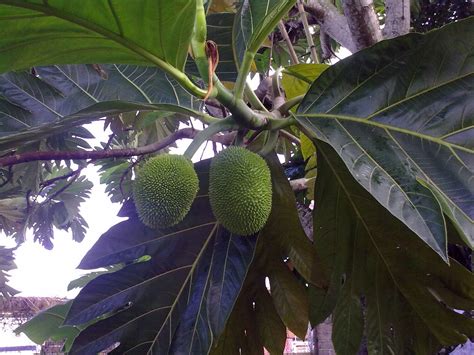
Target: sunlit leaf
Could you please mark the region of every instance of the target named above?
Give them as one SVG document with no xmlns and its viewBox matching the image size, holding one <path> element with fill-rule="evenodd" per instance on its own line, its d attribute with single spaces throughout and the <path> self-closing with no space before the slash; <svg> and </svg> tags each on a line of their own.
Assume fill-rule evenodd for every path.
<svg viewBox="0 0 474 355">
<path fill-rule="evenodd" d="M 40 65 L 62 64 L 117 63 L 144 65 L 155 65 L 160 60 L 168 63 L 176 68 L 181 69 L 185 62 L 191 34 L 193 29 L 196 6 L 196 0 L 138 0 L 130 2 L 99 0 L 66 0 L 52 1 L 14 0 L 0 0 L 0 73 Z"/>
</svg>

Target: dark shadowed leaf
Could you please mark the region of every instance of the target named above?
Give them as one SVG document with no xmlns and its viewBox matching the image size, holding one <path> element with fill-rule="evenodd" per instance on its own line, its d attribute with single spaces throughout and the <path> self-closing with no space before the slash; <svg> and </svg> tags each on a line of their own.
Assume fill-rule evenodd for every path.
<svg viewBox="0 0 474 355">
<path fill-rule="evenodd" d="M 196 0 L 138 0 L 130 2 L 99 0 L 90 1 L 76 0 L 42 1 L 22 0 L 1 0 L 0 5 L 0 73 L 39 65 L 101 63 L 123 63 L 141 65 L 153 65 L 160 61 L 166 62 L 178 69 L 182 68 L 186 59 L 189 43 L 194 24 Z"/>
<path fill-rule="evenodd" d="M 283 261 L 279 263 L 275 262 L 269 271 L 270 288 L 274 304 L 277 311 L 287 328 L 288 328 L 301 339 L 305 339 L 309 324 L 308 315 L 309 308 L 308 303 L 308 296 L 307 291 L 302 283 L 294 275 Z"/>
<path fill-rule="evenodd" d="M 355 179 L 386 208 L 413 231 L 436 252 L 447 261 L 446 229 L 442 209 L 453 219 L 467 244 L 473 246 L 474 216 L 473 153 L 474 85 L 474 60 L 472 43 L 474 39 L 474 19 L 470 18 L 444 27 L 425 35 L 413 34 L 382 42 L 368 49 L 361 51 L 326 70 L 314 83 L 298 109 L 297 119 L 308 135 L 329 143 L 339 154 Z M 427 181 L 423 186 L 417 179 Z M 436 199 L 431 190 L 440 196 Z"/>
<path fill-rule="evenodd" d="M 257 291 L 255 306 L 256 317 L 258 333 L 265 348 L 272 354 L 281 354 L 284 352 L 286 340 L 286 328 L 279 315 L 276 309 L 271 296 L 266 289 L 262 283 Z"/>
<path fill-rule="evenodd" d="M 354 294 L 352 288 L 352 280 L 348 279 L 344 287 L 334 310 L 333 317 L 333 329 L 332 338 L 335 349 L 337 353 L 342 355 L 351 354 L 357 354 L 362 338 L 364 327 L 363 313 L 359 297 L 357 293 Z"/>
<path fill-rule="evenodd" d="M 473 274 L 452 259 L 449 265 L 443 262 L 432 249 L 425 244 L 401 222 L 395 218 L 353 179 L 342 161 L 329 145 L 316 141 L 318 153 L 318 178 L 316 184 L 315 230 L 317 230 L 315 245 L 323 261 L 334 274 L 339 276 L 331 279 L 330 289 L 338 289 L 345 284 L 342 292 L 334 293 L 339 308 L 335 312 L 335 340 L 340 341 L 336 348 L 343 349 L 348 354 L 355 354 L 357 341 L 356 334 L 360 334 L 361 316 L 355 309 L 360 298 L 365 299 L 366 316 L 365 323 L 369 349 L 382 354 L 394 347 L 413 349 L 416 342 L 427 342 L 419 345 L 436 344 L 449 345 L 462 343 L 474 333 L 474 321 L 452 310 L 472 309 L 474 305 L 474 279 Z M 324 251 L 324 244 L 334 244 L 337 239 L 347 251 L 335 255 Z M 321 309 L 325 299 L 318 297 L 310 297 L 311 308 Z M 350 339 L 343 337 L 341 333 L 351 322 L 355 327 Z M 310 319 L 314 325 L 320 319 Z"/>
</svg>

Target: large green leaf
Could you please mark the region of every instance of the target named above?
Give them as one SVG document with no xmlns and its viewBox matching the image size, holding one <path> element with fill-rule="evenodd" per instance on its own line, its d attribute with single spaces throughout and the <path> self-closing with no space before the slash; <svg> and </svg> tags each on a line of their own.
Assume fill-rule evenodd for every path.
<svg viewBox="0 0 474 355">
<path fill-rule="evenodd" d="M 296 0 L 243 0 L 235 18 L 233 30 L 233 39 L 234 55 L 237 63 L 240 64 L 242 62 L 245 51 L 256 53 L 262 43 L 273 30 L 278 22 L 289 10 L 294 4 Z"/>
<path fill-rule="evenodd" d="M 343 162 L 329 145 L 317 141 L 318 157 L 318 177 L 316 185 L 315 231 L 315 245 L 324 263 L 332 270 L 338 270 L 337 277 L 331 278 L 331 289 L 343 287 L 343 292 L 338 292 L 333 295 L 336 299 L 334 340 L 340 343 L 335 347 L 345 354 L 356 354 L 357 344 L 360 339 L 361 315 L 357 309 L 358 300 L 363 296 L 366 310 L 365 322 L 369 349 L 375 353 L 384 353 L 395 348 L 411 349 L 413 353 L 416 346 L 422 347 L 459 344 L 474 334 L 474 321 L 452 310 L 469 310 L 474 306 L 474 275 L 454 260 L 450 260 L 450 266 L 442 261 L 433 250 L 425 244 L 411 231 L 377 202 L 369 193 L 358 184 L 347 170 Z M 351 251 L 339 254 L 336 260 L 330 252 L 336 240 Z M 319 309 L 325 300 L 318 297 L 310 297 L 311 308 Z M 350 326 L 355 326 L 350 336 L 342 334 Z M 311 319 L 315 325 L 321 319 Z"/>
<path fill-rule="evenodd" d="M 102 63 L 123 63 L 141 65 L 154 65 L 161 60 L 179 69 L 183 68 L 187 55 L 188 47 L 194 24 L 196 0 L 138 0 L 134 1 L 100 0 L 62 0 L 46 1 L 24 0 L 0 0 L 0 73 L 40 65 Z"/>
<path fill-rule="evenodd" d="M 474 34 L 474 17 L 444 27 L 425 35 L 413 34 L 380 43 L 368 49 L 361 51 L 326 70 L 314 83 L 298 109 L 297 120 L 308 135 L 326 141 L 337 151 L 356 180 L 395 216 L 404 223 L 447 261 L 446 230 L 442 207 L 462 232 L 462 236 L 468 245 L 474 246 L 474 191 L 473 168 L 474 74 L 473 48 Z M 440 197 L 440 202 L 426 186 L 419 183 L 418 179 L 425 180 Z"/>
<path fill-rule="evenodd" d="M 161 110 L 191 114 L 195 113 L 193 109 L 199 109 L 199 104 L 174 80 L 162 71 L 156 68 L 121 65 L 104 65 L 100 67 L 89 65 L 65 65 L 61 66 L 41 67 L 35 68 L 35 74 L 24 72 L 8 73 L 0 76 L 0 150 L 13 148 L 32 140 L 37 140 L 49 135 L 67 130 L 74 126 L 84 124 L 105 116 L 129 111 L 144 110 Z"/>
</svg>

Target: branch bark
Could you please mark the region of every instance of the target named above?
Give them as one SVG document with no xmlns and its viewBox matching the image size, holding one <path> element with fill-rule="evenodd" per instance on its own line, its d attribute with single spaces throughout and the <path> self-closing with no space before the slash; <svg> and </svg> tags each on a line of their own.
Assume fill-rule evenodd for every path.
<svg viewBox="0 0 474 355">
<path fill-rule="evenodd" d="M 347 20 L 344 15 L 340 14 L 335 6 L 327 0 L 309 0 L 305 6 L 305 10 L 316 18 L 322 30 L 323 30 L 332 38 L 350 51 L 352 52 L 356 52 L 357 48 L 352 38 L 351 32 L 349 28 Z"/>
<path fill-rule="evenodd" d="M 348 23 L 356 49 L 359 50 L 370 46 L 382 40 L 383 38 L 378 19 L 374 9 L 373 0 L 344 0 L 343 5 L 344 13 Z"/>
<path fill-rule="evenodd" d="M 17 164 L 35 161 L 66 160 L 91 160 L 111 158 L 120 158 L 145 155 L 158 151 L 167 147 L 176 141 L 185 138 L 192 139 L 201 131 L 190 128 L 185 128 L 178 131 L 158 142 L 148 145 L 136 148 L 115 149 L 95 151 L 40 151 L 20 153 L 0 158 L 0 167 L 12 166 Z M 229 145 L 234 138 L 234 134 L 223 135 L 221 134 L 211 137 L 211 140 L 224 145 Z"/>
<path fill-rule="evenodd" d="M 278 24 L 278 27 L 282 36 L 286 43 L 289 51 L 290 57 L 292 64 L 298 64 L 299 62 L 298 57 L 296 53 L 290 38 L 289 37 L 288 33 L 282 20 L 280 20 Z"/>
<path fill-rule="evenodd" d="M 302 0 L 298 0 L 297 2 L 297 6 L 304 29 L 307 41 L 310 51 L 311 58 L 313 62 L 319 64 L 320 62 L 312 36 L 309 26 L 303 2 Z"/>
<path fill-rule="evenodd" d="M 393 38 L 398 36 L 403 35 L 408 33 L 410 28 L 410 0 L 385 0 L 385 9 L 386 15 L 385 26 L 383 30 L 383 35 L 385 39 Z"/>
</svg>

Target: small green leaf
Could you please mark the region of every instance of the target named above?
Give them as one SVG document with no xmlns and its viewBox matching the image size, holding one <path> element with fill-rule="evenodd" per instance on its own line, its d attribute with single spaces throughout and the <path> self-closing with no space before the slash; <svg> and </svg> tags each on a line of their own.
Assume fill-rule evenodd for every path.
<svg viewBox="0 0 474 355">
<path fill-rule="evenodd" d="M 289 99 L 302 95 L 306 94 L 313 81 L 319 77 L 329 66 L 325 64 L 313 64 L 302 63 L 294 65 L 285 67 L 282 72 L 282 79 L 281 83 L 283 88 L 284 88 L 286 97 Z"/>
</svg>

